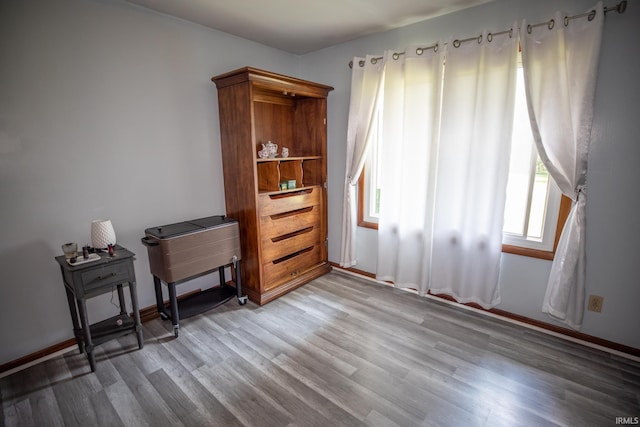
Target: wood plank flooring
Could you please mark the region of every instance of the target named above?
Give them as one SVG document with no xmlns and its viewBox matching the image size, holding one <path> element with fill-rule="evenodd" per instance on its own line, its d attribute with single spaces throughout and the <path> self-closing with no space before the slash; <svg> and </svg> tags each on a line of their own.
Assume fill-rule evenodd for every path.
<svg viewBox="0 0 640 427">
<path fill-rule="evenodd" d="M 97 346 L 97 372 L 91 373 L 85 356 L 74 351 L 0 379 L 0 426 L 365 426 L 616 426 L 616 417 L 640 417 L 640 363 L 398 290 L 334 271 L 264 306 L 238 305 L 235 299 L 216 309 L 181 322 L 180 338 L 174 339 L 170 322 L 157 319 L 144 323 L 145 348 L 138 351 L 134 334 Z"/>
</svg>

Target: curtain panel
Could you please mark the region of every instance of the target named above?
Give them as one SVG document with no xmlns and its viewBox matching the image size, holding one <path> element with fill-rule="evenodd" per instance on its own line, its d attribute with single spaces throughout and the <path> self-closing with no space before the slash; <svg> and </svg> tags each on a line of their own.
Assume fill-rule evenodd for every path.
<svg viewBox="0 0 640 427">
<path fill-rule="evenodd" d="M 452 295 L 459 302 L 474 302 L 485 308 L 493 307 L 500 302 L 498 282 L 502 243 L 502 231 L 509 165 L 517 70 L 517 32 L 512 32 L 491 37 L 485 32 L 480 38 L 460 43 L 451 40 L 447 46 L 442 103 L 442 114 L 438 158 L 438 168 L 435 201 L 430 289 L 432 293 Z"/>
<path fill-rule="evenodd" d="M 356 186 L 364 165 L 372 128 L 375 124 L 374 118 L 376 113 L 377 100 L 382 79 L 383 71 L 383 63 L 379 61 L 372 61 L 373 56 L 369 55 L 365 59 L 356 57 L 353 59 L 351 89 L 347 136 L 346 166 L 345 173 L 340 264 L 343 267 L 350 267 L 356 264 L 356 245 L 355 236 L 357 225 L 357 209 Z"/>
<path fill-rule="evenodd" d="M 355 265 L 355 185 L 364 164 L 367 146 L 373 127 L 381 132 L 382 158 L 377 275 L 378 279 L 393 281 L 397 287 L 415 288 L 422 296 L 428 291 L 450 295 L 460 302 L 474 302 L 488 309 L 501 302 L 498 284 L 516 82 L 518 38 L 521 44 L 528 108 L 536 146 L 543 162 L 560 189 L 575 201 L 555 253 L 542 311 L 576 329 L 581 326 L 584 308 L 585 260 L 586 183 L 596 77 L 604 14 L 603 5 L 599 1 L 593 14 L 568 19 L 559 11 L 548 24 L 529 26 L 526 21 L 516 30 L 492 36 L 485 31 L 480 38 L 461 41 L 450 40 L 445 49 L 425 49 L 419 53 L 410 46 L 402 56 L 385 51 L 383 60 L 369 66 L 371 57 L 367 57 L 363 69 L 358 69 L 356 57 L 354 63 L 347 149 L 341 266 Z"/>
<path fill-rule="evenodd" d="M 405 54 L 394 59 L 394 53 L 389 51 L 384 54 L 385 69 L 383 86 L 381 154 L 382 170 L 380 178 L 380 208 L 378 228 L 378 251 L 377 276 L 379 280 L 393 281 L 396 287 L 417 289 L 420 295 L 424 295 L 428 289 L 429 268 L 431 264 L 431 249 L 437 145 L 440 114 L 443 59 L 443 48 L 418 50 L 416 46 L 410 46 L 405 50 Z"/>
<path fill-rule="evenodd" d="M 556 251 L 543 303 L 542 311 L 576 329 L 581 327 L 584 312 L 586 259 L 585 252 L 588 154 L 590 145 L 596 80 L 604 17 L 603 5 L 600 1 L 593 9 L 595 13 L 592 19 L 585 16 L 570 21 L 565 19 L 566 13 L 557 12 L 549 25 L 532 28 L 524 20 L 520 29 L 525 83 L 530 119 L 536 145 L 541 158 L 550 174 L 563 193 L 572 199 L 574 203 L 563 230 Z"/>
</svg>

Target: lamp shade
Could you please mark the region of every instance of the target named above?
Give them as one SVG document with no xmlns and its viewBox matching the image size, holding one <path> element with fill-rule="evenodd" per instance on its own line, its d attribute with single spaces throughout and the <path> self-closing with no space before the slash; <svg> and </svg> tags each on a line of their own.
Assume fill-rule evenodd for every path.
<svg viewBox="0 0 640 427">
<path fill-rule="evenodd" d="M 115 246 L 116 242 L 116 238 L 114 229 L 112 224 L 110 220 L 94 220 L 91 224 L 91 234 L 92 246 L 95 248 L 103 249 L 107 248 L 110 244 Z"/>
</svg>

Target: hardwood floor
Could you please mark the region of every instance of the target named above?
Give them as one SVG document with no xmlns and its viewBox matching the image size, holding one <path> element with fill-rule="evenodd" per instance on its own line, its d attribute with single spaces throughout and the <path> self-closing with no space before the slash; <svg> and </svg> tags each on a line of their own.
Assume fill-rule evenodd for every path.
<svg viewBox="0 0 640 427">
<path fill-rule="evenodd" d="M 0 379 L 2 426 L 183 426 L 415 426 L 419 425 L 464 426 L 616 426 L 616 417 L 640 417 L 640 363 L 514 325 L 334 271 L 264 306 L 249 303 L 240 307 L 234 299 L 213 311 L 182 321 L 179 338 L 174 338 L 170 322 L 157 319 L 144 323 L 145 348 L 138 351 L 134 334 L 97 346 L 97 371 L 91 374 L 86 358 L 76 350 Z"/>
</svg>

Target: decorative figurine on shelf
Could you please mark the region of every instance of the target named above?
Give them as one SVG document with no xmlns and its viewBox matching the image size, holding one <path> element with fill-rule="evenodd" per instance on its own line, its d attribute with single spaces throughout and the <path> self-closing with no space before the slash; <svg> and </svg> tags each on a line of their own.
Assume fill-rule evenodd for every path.
<svg viewBox="0 0 640 427">
<path fill-rule="evenodd" d="M 263 149 L 259 151 L 258 154 L 260 158 L 275 158 L 277 155 L 278 145 L 273 143 L 269 140 L 266 144 L 262 144 Z"/>
<path fill-rule="evenodd" d="M 282 153 L 281 154 L 282 158 L 287 158 L 289 155 L 289 151 L 287 147 L 283 147 L 282 149 Z"/>
</svg>

